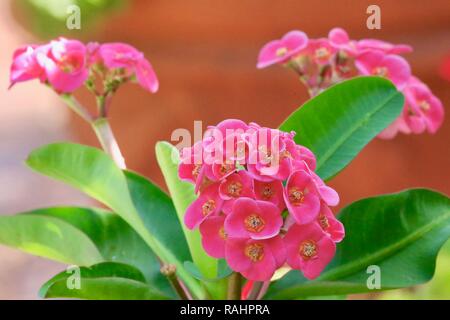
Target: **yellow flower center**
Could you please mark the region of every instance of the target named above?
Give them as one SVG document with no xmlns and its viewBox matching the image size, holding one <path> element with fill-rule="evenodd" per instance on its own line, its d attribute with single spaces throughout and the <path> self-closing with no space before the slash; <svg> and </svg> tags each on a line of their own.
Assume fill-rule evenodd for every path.
<svg viewBox="0 0 450 320">
<path fill-rule="evenodd" d="M 245 255 L 253 262 L 257 262 L 261 260 L 264 256 L 264 249 L 263 245 L 256 243 L 252 243 L 254 244 L 250 244 L 245 247 Z"/>
<path fill-rule="evenodd" d="M 198 165 L 195 165 L 192 171 L 192 176 L 195 178 L 197 178 L 199 174 L 201 166 L 202 165 L 196 164 Z"/>
<path fill-rule="evenodd" d="M 242 184 L 239 182 L 233 182 L 229 184 L 227 189 L 228 193 L 228 195 L 235 198 L 240 196 L 243 188 Z"/>
<path fill-rule="evenodd" d="M 289 190 L 289 200 L 292 205 L 297 206 L 301 205 L 304 201 L 305 195 L 304 197 L 304 193 L 297 188 L 295 187 L 294 187 Z"/>
<path fill-rule="evenodd" d="M 259 215 L 255 214 L 250 214 L 252 215 L 247 216 L 244 222 L 244 223 L 246 230 L 250 231 L 251 232 L 259 232 L 263 230 L 265 226 L 265 222 Z"/>
<path fill-rule="evenodd" d="M 205 216 L 209 215 L 209 214 L 215 210 L 216 205 L 214 200 L 211 199 L 207 201 L 202 205 L 202 214 Z"/>
<path fill-rule="evenodd" d="M 328 229 L 330 225 L 329 222 L 328 218 L 323 214 L 320 214 L 318 220 L 320 225 L 324 230 Z"/>
<path fill-rule="evenodd" d="M 423 100 L 419 103 L 420 108 L 425 111 L 428 111 L 430 109 L 430 105 L 427 101 Z"/>
<path fill-rule="evenodd" d="M 270 200 L 272 197 L 274 193 L 273 189 L 272 188 L 269 184 L 265 184 L 262 191 L 262 196 L 264 200 Z"/>
<path fill-rule="evenodd" d="M 388 69 L 385 67 L 377 67 L 373 69 L 373 74 L 376 75 L 384 77 L 387 77 L 388 75 Z"/>
<path fill-rule="evenodd" d="M 315 50 L 315 57 L 319 59 L 326 58 L 330 55 L 329 49 L 322 47 Z"/>
<path fill-rule="evenodd" d="M 281 57 L 287 54 L 288 53 L 288 49 L 285 47 L 280 47 L 282 48 L 278 48 L 276 51 L 276 55 L 277 57 Z"/>
<path fill-rule="evenodd" d="M 219 229 L 219 233 L 220 239 L 221 237 L 224 241 L 225 240 L 227 239 L 227 235 L 224 229 L 224 227 L 222 227 Z"/>
<path fill-rule="evenodd" d="M 317 248 L 316 243 L 312 240 L 307 240 L 305 241 L 304 241 L 300 244 L 299 253 L 302 257 L 304 260 L 308 260 L 317 255 Z"/>
</svg>

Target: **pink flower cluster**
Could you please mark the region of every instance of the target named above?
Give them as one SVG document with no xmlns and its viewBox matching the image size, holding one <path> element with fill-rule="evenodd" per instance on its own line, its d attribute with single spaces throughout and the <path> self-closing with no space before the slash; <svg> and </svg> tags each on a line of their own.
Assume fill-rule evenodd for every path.
<svg viewBox="0 0 450 320">
<path fill-rule="evenodd" d="M 103 75 L 106 81 L 121 81 L 135 78 L 142 87 L 151 92 L 156 92 L 158 88 L 158 80 L 152 66 L 143 54 L 130 45 L 119 43 L 107 43 L 100 45 L 96 43 L 90 43 L 86 45 L 77 40 L 59 38 L 43 45 L 30 45 L 17 49 L 13 55 L 13 60 L 10 70 L 10 87 L 17 83 L 34 79 L 38 79 L 43 83 L 47 83 L 60 93 L 71 93 L 85 84 L 87 80 L 98 74 Z"/>
<path fill-rule="evenodd" d="M 254 281 L 270 280 L 276 270 L 287 263 L 291 267 L 302 271 L 305 277 L 312 279 L 317 277 L 334 256 L 336 248 L 335 244 L 344 238 L 344 227 L 335 217 L 329 207 L 337 205 L 340 199 L 336 191 L 326 185 L 315 173 L 316 160 L 314 155 L 309 149 L 294 142 L 294 133 L 287 133 L 274 129 L 262 127 L 254 123 L 247 124 L 239 120 L 230 119 L 209 128 L 202 141 L 197 142 L 193 147 L 182 149 L 179 177 L 183 180 L 195 184 L 199 196 L 188 208 L 185 215 L 185 224 L 190 230 L 199 227 L 204 249 L 211 256 L 217 258 L 225 258 L 231 269 Z"/>
<path fill-rule="evenodd" d="M 351 40 L 345 30 L 339 28 L 335 28 L 330 31 L 328 38 L 309 39 L 305 33 L 300 31 L 291 31 L 278 40 L 272 41 L 263 46 L 259 54 L 257 68 L 263 68 L 275 64 L 282 64 L 294 70 L 309 90 L 310 94 L 314 96 L 331 85 L 349 78 L 360 75 L 374 75 L 388 78 L 405 96 L 405 105 L 402 113 L 390 126 L 380 133 L 379 137 L 387 139 L 392 138 L 399 132 L 408 134 L 413 133 L 418 134 L 427 131 L 434 134 L 442 124 L 444 116 L 444 110 L 441 101 L 433 95 L 428 86 L 412 75 L 410 65 L 401 55 L 413 51 L 410 46 L 402 44 L 393 44 L 375 39 Z"/>
</svg>

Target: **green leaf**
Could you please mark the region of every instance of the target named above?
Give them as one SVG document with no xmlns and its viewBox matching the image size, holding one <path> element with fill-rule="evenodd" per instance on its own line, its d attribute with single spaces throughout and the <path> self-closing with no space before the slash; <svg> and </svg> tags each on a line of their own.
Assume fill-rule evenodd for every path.
<svg viewBox="0 0 450 320">
<path fill-rule="evenodd" d="M 286 299 L 317 295 L 336 295 L 372 291 L 367 288 L 367 280 L 372 273 L 368 273 L 368 267 L 372 265 L 379 266 L 381 273 L 381 290 L 407 287 L 423 283 L 431 279 L 434 273 L 436 257 L 441 247 L 450 236 L 450 199 L 444 195 L 425 189 L 413 189 L 394 194 L 380 196 L 360 200 L 343 209 L 339 217 L 346 227 L 346 236 L 343 242 L 338 245 L 336 257 L 319 278 L 313 281 L 307 281 L 296 271 L 289 272 L 286 276 L 272 284 L 266 297 L 270 299 Z"/>
<path fill-rule="evenodd" d="M 194 186 L 187 182 L 181 181 L 178 176 L 178 166 L 180 161 L 178 151 L 174 146 L 167 142 L 158 142 L 156 145 L 156 154 L 157 160 L 163 174 L 177 213 L 179 221 L 181 225 L 189 246 L 193 261 L 199 268 L 204 277 L 213 278 L 217 275 L 217 260 L 208 256 L 205 252 L 201 244 L 201 237 L 198 230 L 188 230 L 184 224 L 184 215 L 188 206 L 196 199 L 196 195 L 194 191 Z"/>
<path fill-rule="evenodd" d="M 56 143 L 45 146 L 33 151 L 27 159 L 27 164 L 33 169 L 52 178 L 62 181 L 86 193 L 106 205 L 119 215 L 139 234 L 158 257 L 166 263 L 174 264 L 177 268 L 177 274 L 191 290 L 194 295 L 200 298 L 204 296 L 204 290 L 200 285 L 184 268 L 182 263 L 172 251 L 154 235 L 149 232 L 134 205 L 128 187 L 127 180 L 124 173 L 116 166 L 111 158 L 99 149 L 71 143 Z"/>
<path fill-rule="evenodd" d="M 279 128 L 284 131 L 296 131 L 295 141 L 311 149 L 317 157 L 317 174 L 324 180 L 331 178 L 344 168 L 362 149 L 369 142 L 380 132 L 396 119 L 403 108 L 404 98 L 402 94 L 398 92 L 392 83 L 380 77 L 358 77 L 335 85 L 310 100 L 288 117 Z"/>
<path fill-rule="evenodd" d="M 85 265 L 89 265 L 102 262 L 103 258 L 96 246 L 84 233 L 71 225 L 59 219 L 51 217 L 39 217 L 32 215 L 25 214 L 13 216 L 0 216 L 0 243 L 12 247 L 19 249 L 28 253 L 69 264 Z"/>
<path fill-rule="evenodd" d="M 190 261 L 185 261 L 184 264 L 186 270 L 191 273 L 192 276 L 199 280 L 213 282 L 223 279 L 227 277 L 233 272 L 228 265 L 224 259 L 220 259 L 218 265 L 218 269 L 217 276 L 214 278 L 208 278 L 204 277 L 200 271 L 194 263 Z"/>
<path fill-rule="evenodd" d="M 82 267 L 78 269 L 70 269 L 60 273 L 44 284 L 40 290 L 41 297 L 48 298 L 69 298 L 113 300 L 156 299 L 167 299 L 166 296 L 157 290 L 151 288 L 145 282 L 145 278 L 139 270 L 129 265 L 124 264 L 108 262 L 94 265 L 90 267 Z M 79 282 L 76 281 L 79 276 Z"/>
<path fill-rule="evenodd" d="M 50 217 L 57 218 L 77 228 L 90 238 L 97 248 L 103 257 L 103 261 L 119 262 L 131 265 L 139 269 L 144 275 L 149 285 L 172 297 L 176 296 L 167 278 L 160 273 L 160 263 L 155 255 L 137 233 L 119 216 L 111 212 L 105 210 L 93 208 L 61 207 L 41 209 L 26 213 L 32 215 L 39 216 L 43 219 Z M 68 261 L 69 264 L 78 264 L 73 261 Z"/>
<path fill-rule="evenodd" d="M 196 199 L 193 185 L 189 183 L 180 180 L 178 176 L 178 166 L 180 161 L 178 151 L 174 146 L 167 142 L 162 141 L 156 144 L 156 154 L 157 160 L 163 174 L 177 213 L 179 221 L 181 225 L 190 250 L 193 262 L 198 268 L 204 278 L 215 279 L 218 275 L 218 260 L 207 255 L 202 246 L 200 234 L 198 230 L 188 230 L 184 224 L 184 215 L 188 206 Z M 224 299 L 226 294 L 226 282 L 211 284 L 207 283 L 208 290 L 213 297 L 219 299 Z"/>
<path fill-rule="evenodd" d="M 172 201 L 169 196 L 147 179 L 133 172 L 125 171 L 125 173 L 132 200 L 143 222 L 150 233 L 159 239 L 176 256 L 178 260 L 183 261 L 191 259 L 190 253 Z"/>
</svg>

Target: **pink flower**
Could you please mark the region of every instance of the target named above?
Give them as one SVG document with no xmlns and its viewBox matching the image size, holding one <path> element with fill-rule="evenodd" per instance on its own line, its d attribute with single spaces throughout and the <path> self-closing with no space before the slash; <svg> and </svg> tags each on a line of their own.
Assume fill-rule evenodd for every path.
<svg viewBox="0 0 450 320">
<path fill-rule="evenodd" d="M 180 162 L 178 169 L 178 174 L 181 180 L 184 181 L 190 182 L 196 185 L 196 190 L 199 189 L 203 181 L 204 173 L 205 169 L 203 163 L 202 152 L 202 148 L 201 143 L 196 143 L 195 145 L 189 148 L 184 148 L 181 153 L 181 157 Z"/>
<path fill-rule="evenodd" d="M 203 191 L 200 195 L 187 209 L 184 219 L 185 225 L 190 229 L 194 229 L 208 217 L 216 215 L 221 211 L 223 201 L 219 195 L 218 189 L 220 185 L 216 183 L 209 186 Z"/>
<path fill-rule="evenodd" d="M 326 235 L 318 225 L 314 223 L 313 224 L 301 225 L 293 225 L 289 230 L 283 240 L 285 245 L 287 261 L 288 265 L 294 269 L 301 270 L 304 276 L 308 279 L 312 280 L 318 277 L 323 270 L 335 255 L 336 246 L 332 239 Z"/>
<path fill-rule="evenodd" d="M 257 68 L 261 69 L 274 64 L 279 63 L 284 63 L 299 53 L 303 49 L 307 46 L 308 38 L 304 32 L 300 31 L 291 31 L 285 35 L 279 40 L 274 40 L 264 45 L 259 54 L 258 59 Z"/>
<path fill-rule="evenodd" d="M 122 43 L 104 43 L 99 49 L 99 54 L 105 66 L 110 69 L 122 68 L 127 71 L 128 75 L 135 74 L 138 82 L 143 88 L 153 93 L 159 90 L 159 82 L 151 64 L 144 56 L 144 54 L 128 44 Z"/>
<path fill-rule="evenodd" d="M 226 260 L 231 269 L 242 274 L 246 278 L 253 281 L 269 281 L 277 268 L 281 267 L 284 263 L 286 258 L 286 254 L 282 239 L 278 236 L 269 239 L 262 240 L 246 239 L 228 239 L 225 251 Z"/>
<path fill-rule="evenodd" d="M 442 124 L 444 117 L 444 110 L 441 101 L 435 96 L 431 92 L 429 88 L 418 80 L 411 80 L 409 85 L 405 89 L 404 91 L 406 99 L 406 106 L 404 110 L 404 118 L 407 125 L 413 133 L 421 133 L 426 130 L 431 133 L 435 133 Z"/>
<path fill-rule="evenodd" d="M 18 49 L 14 52 L 13 57 L 13 61 L 10 68 L 10 88 L 16 83 L 30 80 L 35 79 L 40 79 L 41 81 L 45 81 L 45 76 L 44 69 L 37 63 L 36 56 L 36 50 L 37 46 L 33 45 L 29 45 Z"/>
<path fill-rule="evenodd" d="M 290 156 L 292 161 L 292 165 L 294 170 L 299 170 L 304 168 L 304 163 L 306 163 L 307 167 L 311 169 L 311 170 L 315 170 L 316 166 L 316 160 L 315 156 L 312 151 L 305 147 L 300 145 L 297 145 L 292 138 L 285 140 L 286 150 Z"/>
<path fill-rule="evenodd" d="M 273 203 L 265 201 L 256 201 L 250 198 L 238 198 L 235 202 L 231 213 L 226 216 L 225 223 L 225 232 L 232 238 L 240 238 L 267 239 L 276 236 L 279 232 L 283 222 L 280 211 Z"/>
<path fill-rule="evenodd" d="M 295 132 L 283 132 L 279 130 L 262 127 L 255 123 L 247 124 L 237 119 L 229 119 L 209 128 L 204 137 L 191 148 L 183 149 L 179 171 L 180 178 L 196 184 L 195 192 L 199 191 L 199 197 L 188 208 L 185 215 L 185 223 L 189 230 L 199 226 L 202 239 L 202 245 L 208 255 L 217 258 L 225 258 L 228 264 L 234 271 L 239 272 L 250 281 L 267 281 L 286 260 L 286 252 L 283 237 L 285 229 L 289 233 L 299 225 L 313 225 L 332 243 L 341 241 L 344 236 L 344 227 L 334 216 L 328 206 L 338 205 L 339 197 L 336 191 L 326 185 L 314 171 L 316 164 L 316 157 L 308 148 L 296 144 L 294 140 Z M 325 238 L 320 244 L 327 243 Z M 243 142 L 243 148 L 238 147 Z M 284 211 L 287 206 L 288 212 Z"/>
<path fill-rule="evenodd" d="M 334 46 L 331 45 L 328 39 L 322 39 L 313 39 L 309 40 L 308 44 L 302 53 L 310 57 L 313 62 L 319 65 L 325 65 L 331 62 L 337 50 Z"/>
<path fill-rule="evenodd" d="M 261 128 L 248 137 L 249 149 L 249 163 L 247 164 L 247 168 L 250 175 L 256 179 L 261 181 L 284 180 L 289 176 L 291 169 L 292 162 L 290 153 L 286 152 L 284 135 L 278 130 L 265 128 Z"/>
<path fill-rule="evenodd" d="M 212 216 L 205 219 L 200 225 L 199 229 L 202 236 L 202 245 L 205 250 L 207 254 L 215 258 L 225 258 L 225 244 L 228 236 L 225 232 L 224 227 L 224 223 L 225 217 L 223 214 L 218 216 Z"/>
<path fill-rule="evenodd" d="M 72 92 L 82 86 L 88 77 L 89 73 L 87 66 L 87 51 L 85 45 L 79 41 L 75 40 L 69 40 L 64 38 L 60 38 L 52 41 L 48 45 L 42 46 L 37 49 L 36 56 L 37 61 L 45 71 L 47 81 L 48 81 L 57 92 L 66 93 Z"/>
<path fill-rule="evenodd" d="M 311 222 L 317 218 L 320 208 L 320 199 L 313 178 L 305 171 L 301 170 L 292 173 L 287 182 L 284 193 L 284 198 L 289 212 L 298 224 L 306 224 Z"/>
<path fill-rule="evenodd" d="M 350 39 L 347 33 L 344 29 L 340 28 L 334 28 L 329 32 L 328 37 L 328 39 L 331 46 L 335 48 L 343 51 L 349 55 L 354 56 L 358 53 L 356 41 L 350 40 Z"/>
<path fill-rule="evenodd" d="M 227 214 L 231 213 L 234 204 L 236 200 L 242 197 L 254 198 L 253 181 L 249 175 L 245 170 L 242 170 L 237 173 L 232 174 L 220 182 L 219 190 L 219 194 L 222 199 L 225 200 L 222 210 Z"/>
<path fill-rule="evenodd" d="M 316 189 L 320 197 L 327 205 L 331 206 L 335 206 L 339 204 L 340 199 L 338 193 L 332 188 L 326 185 L 322 179 L 306 165 L 305 167 L 306 167 L 305 171 L 310 175 L 315 185 L 315 189 Z"/>
<path fill-rule="evenodd" d="M 280 211 L 284 210 L 286 206 L 284 201 L 283 192 L 283 186 L 282 182 L 277 180 L 266 182 L 259 181 L 254 179 L 254 187 L 255 197 L 257 200 L 268 201 L 272 203 L 278 207 Z"/>
<path fill-rule="evenodd" d="M 400 89 L 404 87 L 408 81 L 411 75 L 411 70 L 407 61 L 400 56 L 389 54 L 385 54 L 379 51 L 366 51 L 358 56 L 354 64 L 361 74 L 366 75 L 376 75 L 388 78 Z"/>
<path fill-rule="evenodd" d="M 335 242 L 341 242 L 345 235 L 344 225 L 338 220 L 336 218 L 330 209 L 326 204 L 322 202 L 320 212 L 317 219 L 317 223 L 328 236 Z"/>
<path fill-rule="evenodd" d="M 358 41 L 357 46 L 360 51 L 369 50 L 379 50 L 385 53 L 390 54 L 400 54 L 409 53 L 413 51 L 412 47 L 408 45 L 404 44 L 393 44 L 385 41 L 374 39 L 365 39 Z"/>
<path fill-rule="evenodd" d="M 144 54 L 135 48 L 130 45 L 123 43 L 106 43 L 101 45 L 99 49 L 99 54 L 102 59 L 105 66 L 110 69 L 121 68 L 127 69 L 132 73 L 138 61 L 144 59 Z"/>
</svg>

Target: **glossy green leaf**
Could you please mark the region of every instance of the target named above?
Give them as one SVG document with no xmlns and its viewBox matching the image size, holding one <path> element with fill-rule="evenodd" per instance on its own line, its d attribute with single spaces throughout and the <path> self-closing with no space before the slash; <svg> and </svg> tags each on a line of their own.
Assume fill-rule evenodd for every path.
<svg viewBox="0 0 450 320">
<path fill-rule="evenodd" d="M 288 117 L 279 128 L 284 131 L 296 131 L 295 141 L 311 149 L 317 157 L 317 174 L 325 180 L 331 178 L 344 168 L 362 149 L 369 142 L 380 132 L 396 119 L 403 108 L 404 98 L 402 94 L 398 92 L 392 83 L 380 77 L 358 77 L 335 85 L 310 100 Z"/>
<path fill-rule="evenodd" d="M 13 216 L 0 216 L 0 243 L 11 247 L 16 248 L 28 253 L 68 264 L 87 265 L 98 263 L 103 261 L 103 257 L 91 239 L 78 229 L 67 223 L 56 218 L 50 217 L 38 217 L 33 215 L 24 214 Z"/>
<path fill-rule="evenodd" d="M 196 199 L 193 185 L 189 183 L 181 181 L 178 176 L 178 167 L 180 160 L 178 150 L 171 144 L 165 141 L 156 143 L 156 154 L 157 160 L 163 174 L 178 216 L 181 225 L 190 250 L 193 262 L 198 268 L 204 278 L 213 279 L 218 277 L 218 260 L 207 255 L 201 244 L 201 237 L 198 230 L 188 230 L 184 224 L 184 215 L 188 206 Z M 220 299 L 224 299 L 226 295 L 226 285 L 225 280 L 212 285 L 206 283 L 208 290 L 213 298 Z"/>
<path fill-rule="evenodd" d="M 45 146 L 33 151 L 27 159 L 27 164 L 33 169 L 52 178 L 62 181 L 86 193 L 106 205 L 123 218 L 144 240 L 158 257 L 164 262 L 174 264 L 177 268 L 177 274 L 191 290 L 196 297 L 204 297 L 204 290 L 200 285 L 184 268 L 182 263 L 177 257 L 175 253 L 170 250 L 162 240 L 148 230 L 135 207 L 129 191 L 126 176 L 114 163 L 110 157 L 99 149 L 81 145 L 68 143 L 56 143 Z M 164 210 L 163 206 L 160 210 Z"/>
<path fill-rule="evenodd" d="M 169 282 L 160 272 L 160 263 L 155 255 L 149 248 L 139 235 L 118 215 L 105 210 L 94 208 L 60 207 L 39 209 L 25 214 L 40 216 L 44 219 L 48 217 L 52 217 L 60 219 L 77 228 L 89 237 L 103 257 L 103 261 L 118 262 L 131 265 L 139 269 L 145 277 L 149 285 L 172 297 L 176 297 Z M 68 264 L 77 264 L 73 261 L 69 261 Z"/>
<path fill-rule="evenodd" d="M 412 286 L 423 283 L 431 279 L 434 273 L 435 261 L 440 248 L 450 236 L 450 199 L 444 195 L 425 189 L 414 189 L 398 193 L 360 200 L 343 209 L 339 217 L 346 229 L 346 236 L 343 242 L 338 244 L 336 256 L 320 277 L 313 281 L 308 281 L 300 275 L 299 271 L 291 271 L 286 276 L 272 284 L 266 297 L 270 299 L 287 299 L 317 295 L 336 295 L 370 291 L 367 286 L 367 281 L 372 272 L 368 272 L 368 267 L 374 265 L 379 267 L 381 272 L 381 290 Z"/>
<path fill-rule="evenodd" d="M 169 298 L 157 290 L 151 288 L 145 282 L 145 278 L 139 270 L 129 265 L 118 263 L 112 263 L 108 262 L 86 267 L 82 267 L 78 270 L 73 268 L 60 273 L 43 285 L 40 291 L 41 297 L 48 298 L 71 298 L 105 300 L 132 300 L 137 299 L 144 300 L 165 299 Z"/>
<path fill-rule="evenodd" d="M 173 252 L 180 261 L 191 259 L 190 253 L 172 201 L 167 194 L 147 179 L 134 172 L 124 171 L 132 200 L 144 224 L 151 234 L 156 236 L 163 243 Z"/>
<path fill-rule="evenodd" d="M 194 263 L 190 261 L 185 261 L 184 263 L 185 269 L 189 272 L 197 279 L 204 281 L 215 282 L 219 280 L 223 279 L 227 277 L 233 272 L 228 265 L 224 259 L 220 259 L 218 263 L 218 269 L 217 276 L 214 278 L 205 278 L 200 271 Z"/>
<path fill-rule="evenodd" d="M 187 182 L 181 181 L 178 176 L 178 166 L 180 161 L 178 151 L 174 146 L 167 142 L 158 142 L 156 145 L 156 154 L 157 160 L 163 174 L 172 199 L 175 206 L 179 221 L 182 227 L 189 246 L 194 263 L 198 266 L 203 275 L 208 278 L 214 278 L 217 273 L 217 260 L 208 256 L 202 247 L 200 234 L 198 230 L 188 230 L 184 224 L 184 215 L 187 208 L 196 198 L 193 185 Z"/>
</svg>

